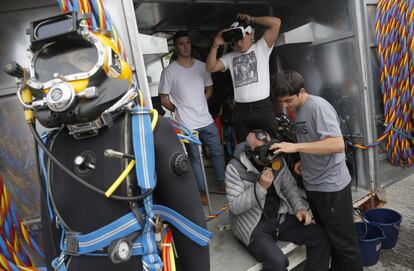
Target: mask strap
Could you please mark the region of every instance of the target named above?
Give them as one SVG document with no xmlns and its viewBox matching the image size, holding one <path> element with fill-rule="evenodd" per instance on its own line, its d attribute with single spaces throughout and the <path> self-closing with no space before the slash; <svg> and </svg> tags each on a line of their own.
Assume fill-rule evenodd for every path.
<svg viewBox="0 0 414 271">
<path fill-rule="evenodd" d="M 267 132 L 263 130 L 259 129 L 254 129 L 256 130 L 252 130 L 252 133 L 254 133 L 257 140 L 259 140 L 266 144 L 269 143 L 268 136 L 269 136 Z"/>
</svg>

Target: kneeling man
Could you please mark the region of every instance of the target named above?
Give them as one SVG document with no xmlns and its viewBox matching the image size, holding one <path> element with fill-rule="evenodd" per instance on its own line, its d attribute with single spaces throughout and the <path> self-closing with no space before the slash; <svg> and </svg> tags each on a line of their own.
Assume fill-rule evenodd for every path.
<svg viewBox="0 0 414 271">
<path fill-rule="evenodd" d="M 256 260 L 263 263 L 263 270 L 270 270 L 287 271 L 288 261 L 276 242 L 278 240 L 290 242 L 300 245 L 305 245 L 307 252 L 307 261 L 304 271 L 324 271 L 328 270 L 330 254 L 329 244 L 320 226 L 313 223 L 311 215 L 307 210 L 307 205 L 298 188 L 295 181 L 282 157 L 272 158 L 273 162 L 270 166 L 266 159 L 267 151 L 271 144 L 271 137 L 263 130 L 254 130 L 248 134 L 246 141 L 237 146 L 232 159 L 227 166 L 225 180 L 227 197 L 229 204 L 233 235 L 246 245 L 248 250 Z"/>
</svg>

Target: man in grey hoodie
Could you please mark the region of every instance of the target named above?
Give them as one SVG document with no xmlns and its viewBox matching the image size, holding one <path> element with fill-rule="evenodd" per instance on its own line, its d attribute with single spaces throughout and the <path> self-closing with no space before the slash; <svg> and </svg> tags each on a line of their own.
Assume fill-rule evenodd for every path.
<svg viewBox="0 0 414 271">
<path fill-rule="evenodd" d="M 280 157 L 275 160 L 270 169 L 262 166 L 254 159 L 255 149 L 270 142 L 270 137 L 264 130 L 254 130 L 248 134 L 246 141 L 238 145 L 234 153 L 234 157 L 229 163 L 226 169 L 226 176 L 225 180 L 227 197 L 229 204 L 232 229 L 234 236 L 244 243 L 251 254 L 257 260 L 263 263 L 263 270 L 286 270 L 289 263 L 275 241 L 279 240 L 293 242 L 300 245 L 305 245 L 307 250 L 307 261 L 304 271 L 327 271 L 329 264 L 329 245 L 327 239 L 319 225 L 312 223 L 312 218 L 307 209 L 307 205 L 300 192 L 295 180 L 286 165 L 284 159 Z"/>
</svg>

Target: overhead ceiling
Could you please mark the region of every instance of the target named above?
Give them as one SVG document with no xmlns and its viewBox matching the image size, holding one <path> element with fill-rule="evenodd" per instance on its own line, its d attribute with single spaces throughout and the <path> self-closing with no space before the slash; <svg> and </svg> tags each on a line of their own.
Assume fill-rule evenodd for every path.
<svg viewBox="0 0 414 271">
<path fill-rule="evenodd" d="M 136 16 L 139 30 L 141 33 L 169 37 L 177 31 L 184 30 L 189 30 L 192 38 L 202 43 L 210 42 L 216 32 L 232 23 L 238 13 L 247 13 L 256 16 L 263 16 L 283 14 L 286 11 L 293 8 L 300 1 L 296 0 L 135 0 L 134 3 Z"/>
<path fill-rule="evenodd" d="M 137 21 L 140 32 L 151 34 L 158 32 L 172 32 L 185 29 L 217 30 L 221 27 L 223 27 L 229 22 L 233 21 L 237 13 L 250 11 L 254 11 L 255 16 L 264 15 L 269 15 L 270 2 L 265 0 L 247 1 L 226 0 L 206 1 L 190 1 L 146 0 L 138 2 L 136 12 Z"/>
<path fill-rule="evenodd" d="M 296 15 L 301 19 L 302 14 L 299 10 L 303 10 L 304 5 L 309 5 L 313 0 L 204 0 L 133 0 L 139 32 L 141 33 L 160 36 L 168 38 L 176 32 L 180 30 L 189 30 L 193 43 L 202 47 L 210 44 L 216 33 L 221 29 L 230 25 L 235 19 L 237 13 L 245 13 L 255 16 L 263 16 L 274 15 L 282 18 L 282 30 L 286 30 L 287 25 L 283 19 L 283 16 L 289 16 L 289 20 L 292 14 Z M 16 10 L 35 8 L 56 5 L 56 0 L 16 0 L 10 1 L 0 0 L 0 14 Z M 256 32 L 260 34 L 263 28 L 256 26 Z"/>
</svg>

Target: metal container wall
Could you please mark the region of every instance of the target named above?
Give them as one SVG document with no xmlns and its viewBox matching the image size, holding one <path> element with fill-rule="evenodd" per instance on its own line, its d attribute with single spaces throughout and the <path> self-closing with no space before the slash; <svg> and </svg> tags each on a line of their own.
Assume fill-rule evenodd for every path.
<svg viewBox="0 0 414 271">
<path fill-rule="evenodd" d="M 15 95 L 16 87 L 15 79 L 1 71 L 0 77 L 0 174 L 5 180 L 6 186 L 19 214 L 25 219 L 37 218 L 40 214 L 40 188 L 36 173 L 34 147 L 33 140 L 25 122 L 23 116 L 23 110 Z M 2 70 L 4 65 L 12 60 L 17 61 L 21 66 L 26 66 L 28 53 L 27 52 L 29 38 L 26 34 L 26 30 L 29 26 L 30 21 L 53 15 L 59 12 L 57 6 L 54 1 L 28 1 L 24 3 L 21 1 L 9 2 L 3 1 L 0 5 L 0 53 L 0 66 Z"/>
</svg>

